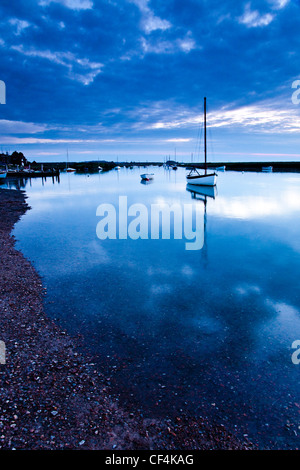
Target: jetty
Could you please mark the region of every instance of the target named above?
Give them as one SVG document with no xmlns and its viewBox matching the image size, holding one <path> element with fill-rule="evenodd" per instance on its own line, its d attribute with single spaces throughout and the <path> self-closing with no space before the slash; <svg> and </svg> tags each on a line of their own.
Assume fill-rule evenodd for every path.
<svg viewBox="0 0 300 470">
<path fill-rule="evenodd" d="M 8 179 L 9 177 L 16 178 L 23 178 L 48 177 L 55 177 L 59 176 L 60 172 L 58 169 L 52 169 L 54 170 L 50 170 L 38 171 L 39 170 L 33 171 L 21 171 L 23 170 L 16 171 L 18 170 L 12 171 L 8 170 L 7 175 Z"/>
</svg>

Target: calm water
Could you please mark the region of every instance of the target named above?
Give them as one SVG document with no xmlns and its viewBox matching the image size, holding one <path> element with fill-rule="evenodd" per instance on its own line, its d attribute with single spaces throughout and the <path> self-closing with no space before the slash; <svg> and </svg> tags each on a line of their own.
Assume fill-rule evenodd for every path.
<svg viewBox="0 0 300 470">
<path fill-rule="evenodd" d="M 299 286 L 300 264 L 300 174 L 219 173 L 216 198 L 199 195 L 195 197 L 186 189 L 185 170 L 171 171 L 155 168 L 114 171 L 97 175 L 61 175 L 60 181 L 34 179 L 25 185 L 31 208 L 16 226 L 14 233 L 18 241 L 18 248 L 33 261 L 47 288 L 46 311 L 74 336 L 82 335 L 83 348 L 87 349 L 100 369 L 108 378 L 114 392 L 122 402 L 140 409 L 148 416 L 180 415 L 185 412 L 213 418 L 259 441 L 261 446 L 294 447 L 299 446 L 300 424 L 299 376 L 300 367 L 292 363 L 292 343 L 300 338 L 300 303 Z M 204 231 L 204 248 L 194 251 L 185 250 L 185 240 L 170 240 L 98 240 L 96 226 L 100 219 L 95 213 L 99 204 L 112 203 L 118 214 L 119 196 L 128 196 L 128 206 L 136 202 L 148 208 L 155 203 L 198 205 L 202 217 L 201 226 Z M 142 185 L 139 176 L 143 171 L 156 173 L 152 184 Z"/>
</svg>

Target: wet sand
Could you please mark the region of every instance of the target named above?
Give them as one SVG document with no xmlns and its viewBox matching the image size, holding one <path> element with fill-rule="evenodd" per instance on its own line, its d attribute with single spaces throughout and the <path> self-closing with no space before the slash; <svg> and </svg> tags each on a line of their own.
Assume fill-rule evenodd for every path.
<svg viewBox="0 0 300 470">
<path fill-rule="evenodd" d="M 30 262 L 14 246 L 15 241 L 11 234 L 13 226 L 29 208 L 23 191 L 0 189 L 0 340 L 6 343 L 6 364 L 0 365 L 0 449 L 69 449 L 140 450 L 253 449 L 253 445 L 248 442 L 242 442 L 227 431 L 223 425 L 210 423 L 205 419 L 197 419 L 192 416 L 181 415 L 171 420 L 164 418 L 160 420 L 143 416 L 134 409 L 123 409 L 107 385 L 106 379 L 89 359 L 79 352 L 75 339 L 70 337 L 45 315 L 43 304 L 46 293 L 39 276 Z"/>
</svg>

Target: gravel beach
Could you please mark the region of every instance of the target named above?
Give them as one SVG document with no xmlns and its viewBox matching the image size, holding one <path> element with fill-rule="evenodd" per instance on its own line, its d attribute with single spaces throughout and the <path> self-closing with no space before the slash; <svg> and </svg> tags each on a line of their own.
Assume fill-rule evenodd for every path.
<svg viewBox="0 0 300 470">
<path fill-rule="evenodd" d="M 0 311 L 1 315 L 0 330 L 0 341 L 4 341 L 6 346 L 6 364 L 0 365 L 0 449 L 71 449 L 138 450 L 253 449 L 253 445 L 248 442 L 241 442 L 220 424 L 216 425 L 207 421 L 190 416 L 179 416 L 171 420 L 146 418 L 133 409 L 124 410 L 110 391 L 104 376 L 98 371 L 91 361 L 78 350 L 75 339 L 71 338 L 45 315 L 43 303 L 46 293 L 39 276 L 32 265 L 14 246 L 14 240 L 11 234 L 13 226 L 28 209 L 25 192 L 0 189 Z"/>
</svg>

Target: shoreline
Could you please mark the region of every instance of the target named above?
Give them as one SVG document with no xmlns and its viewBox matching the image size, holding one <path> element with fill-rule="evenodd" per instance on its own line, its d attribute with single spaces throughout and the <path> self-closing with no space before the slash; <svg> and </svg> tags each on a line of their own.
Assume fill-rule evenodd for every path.
<svg viewBox="0 0 300 470">
<path fill-rule="evenodd" d="M 207 169 L 216 170 L 224 167 L 226 171 L 243 172 L 252 172 L 265 173 L 263 169 L 271 167 L 270 173 L 300 173 L 300 161 L 250 161 L 246 162 L 234 161 L 211 161 L 206 163 Z M 159 161 L 147 162 L 134 161 L 128 162 L 102 161 L 88 161 L 70 162 L 70 166 L 75 170 L 77 174 L 94 173 L 99 173 L 99 167 L 101 172 L 105 172 L 113 170 L 117 166 L 129 170 L 136 168 L 142 169 L 149 167 L 163 167 L 164 163 Z M 66 163 L 62 162 L 41 162 L 31 164 L 32 168 L 31 172 L 20 170 L 14 170 L 8 169 L 8 178 L 22 178 L 27 179 L 40 177 L 45 178 L 50 177 L 55 178 L 59 178 L 60 174 L 65 172 L 66 168 Z M 186 162 L 169 160 L 169 170 L 173 167 L 189 169 L 194 168 L 204 170 L 205 166 L 204 162 Z"/>
<path fill-rule="evenodd" d="M 105 378 L 85 355 L 78 352 L 76 341 L 45 315 L 43 301 L 46 294 L 42 281 L 32 264 L 15 247 L 15 241 L 11 233 L 15 224 L 30 208 L 26 202 L 25 191 L 0 189 L 0 309 L 1 313 L 0 338 L 6 345 L 6 365 L 0 365 L 0 449 L 56 450 L 60 449 L 117 450 L 213 450 L 230 449 L 249 450 L 255 448 L 251 442 L 241 441 L 221 424 L 209 423 L 207 419 L 183 415 L 173 419 L 146 417 L 132 409 L 123 409 L 110 391 Z"/>
</svg>

